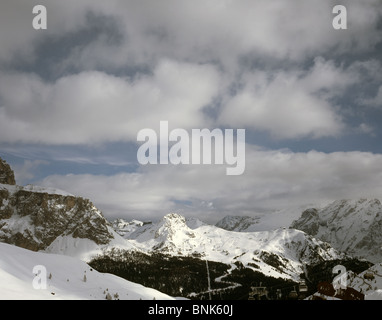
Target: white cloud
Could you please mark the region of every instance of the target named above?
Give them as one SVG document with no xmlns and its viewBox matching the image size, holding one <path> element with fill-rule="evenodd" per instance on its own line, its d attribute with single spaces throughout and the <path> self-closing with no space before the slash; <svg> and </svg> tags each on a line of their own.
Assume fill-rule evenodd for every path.
<svg viewBox="0 0 382 320">
<path fill-rule="evenodd" d="M 244 127 L 271 133 L 274 137 L 286 139 L 312 137 L 316 138 L 328 136 L 335 136 L 340 134 L 344 127 L 343 121 L 336 105 L 332 102 L 334 97 L 340 96 L 345 88 L 359 80 L 357 74 L 337 67 L 330 61 L 326 61 L 321 58 L 316 58 L 314 66 L 308 71 L 299 70 L 268 72 L 260 70 L 245 75 L 243 88 L 236 95 L 227 98 L 218 121 L 223 124 L 239 127 Z"/>
<path fill-rule="evenodd" d="M 14 170 L 16 183 L 19 185 L 23 185 L 33 179 L 36 175 L 36 171 L 37 171 L 39 166 L 49 164 L 49 162 L 48 161 L 40 160 L 24 160 L 24 161 L 23 165 L 17 165 L 12 168 Z"/>
<path fill-rule="evenodd" d="M 137 132 L 144 127 L 158 130 L 160 119 L 169 121 L 170 128 L 200 128 L 221 125 L 264 131 L 279 139 L 317 138 L 342 134 L 347 124 L 343 111 L 336 104 L 343 93 L 353 85 L 369 79 L 374 85 L 380 78 L 380 62 L 372 60 L 351 63 L 350 67 L 334 64 L 341 57 L 358 57 L 364 53 L 372 54 L 381 38 L 380 25 L 382 10 L 379 0 L 348 0 L 348 30 L 339 31 L 332 28 L 332 1 L 239 0 L 181 1 L 177 0 L 149 1 L 40 0 L 48 8 L 48 29 L 41 33 L 32 29 L 32 4 L 27 0 L 14 0 L 0 3 L 0 142 L 17 147 L 22 143 L 50 144 L 57 148 L 64 144 L 92 145 L 120 141 L 135 141 Z M 318 152 L 300 153 L 260 150 L 247 144 L 246 172 L 240 176 L 225 176 L 226 166 L 146 166 L 134 173 L 123 173 L 112 176 L 92 175 L 48 176 L 42 184 L 88 197 L 104 210 L 105 214 L 140 218 L 160 215 L 177 209 L 206 218 L 220 217 L 228 213 L 249 214 L 260 208 L 268 209 L 343 197 L 376 196 L 380 193 L 380 155 L 357 152 L 327 154 Z M 361 91 L 358 102 L 375 106 L 381 103 L 382 92 L 381 88 L 372 99 Z M 20 177 L 31 178 L 38 162 L 27 162 L 19 170 Z M 203 113 L 204 107 L 222 100 L 221 110 L 215 105 L 217 121 Z M 364 133 L 374 133 L 365 116 L 356 128 Z M 42 75 L 49 72 L 51 78 L 59 77 L 52 84 L 33 73 L 23 72 L 24 67 Z M 70 153 L 60 159 L 81 162 L 89 161 Z M 33 70 L 33 61 L 46 62 L 46 70 Z M 89 25 L 89 11 L 96 17 Z M 59 60 L 55 55 L 65 49 Z M 230 88 L 239 88 L 233 95 Z M 131 78 L 120 75 L 135 74 Z"/>
<path fill-rule="evenodd" d="M 48 84 L 32 74 L 2 74 L 0 81 L 0 142 L 34 142 L 62 144 L 100 143 L 110 141 L 136 141 L 136 135 L 139 130 L 146 127 L 156 129 L 160 120 L 168 120 L 171 127 L 189 128 L 208 125 L 203 113 L 203 108 L 212 102 L 219 89 L 219 80 L 217 71 L 210 65 L 199 65 L 163 60 L 155 69 L 153 75 L 140 77 L 135 79 L 120 78 L 100 72 L 92 71 L 62 77 L 53 84 Z"/>
<path fill-rule="evenodd" d="M 381 39 L 381 34 L 377 28 L 382 12 L 379 0 L 369 0 L 360 2 L 356 0 L 347 1 L 349 28 L 343 32 L 332 29 L 332 9 L 334 5 L 331 0 L 308 2 L 300 0 L 291 1 L 279 0 L 239 0 L 181 1 L 167 0 L 135 1 L 114 0 L 108 1 L 80 0 L 68 0 L 64 2 L 55 0 L 43 0 L 38 3 L 46 6 L 48 11 L 48 28 L 43 32 L 36 32 L 32 27 L 32 4 L 26 0 L 16 0 L 9 2 L 2 2 L 0 6 L 0 37 L 2 45 L 0 49 L 0 61 L 9 61 L 20 56 L 33 61 L 36 45 L 43 43 L 44 37 L 50 36 L 60 41 L 61 36 L 75 35 L 86 27 L 88 12 L 99 16 L 99 28 L 94 28 L 96 32 L 102 29 L 105 19 L 114 19 L 116 31 L 120 38 L 118 43 L 112 45 L 106 35 L 102 35 L 83 45 L 77 45 L 60 64 L 87 69 L 99 66 L 110 66 L 116 68 L 135 65 L 153 66 L 163 57 L 194 62 L 218 61 L 226 70 L 235 69 L 241 57 L 263 57 L 299 61 L 327 53 L 342 54 L 349 52 L 364 52 L 373 48 Z"/>
<path fill-rule="evenodd" d="M 377 197 L 382 193 L 380 166 L 382 156 L 369 153 L 355 152 L 337 152 L 328 154 L 320 152 L 296 153 L 281 150 L 275 151 L 262 150 L 248 145 L 246 171 L 242 176 L 225 176 L 225 166 L 207 165 L 185 165 L 181 166 L 167 165 L 143 166 L 137 173 L 123 173 L 112 176 L 86 175 L 49 176 L 40 183 L 47 187 L 56 187 L 91 199 L 99 207 L 107 217 L 122 217 L 144 219 L 153 219 L 158 218 L 169 212 L 177 211 L 186 215 L 199 217 L 203 220 L 215 221 L 228 214 L 242 215 L 300 206 L 312 203 L 322 203 L 343 198 Z"/>
<path fill-rule="evenodd" d="M 94 65 L 99 64 L 114 66 L 129 64 L 138 64 L 151 65 L 157 61 L 159 57 L 167 56 L 175 59 L 200 62 L 213 61 L 219 62 L 225 70 L 235 70 L 241 57 L 263 57 L 299 61 L 328 53 L 343 54 L 349 52 L 366 52 L 382 39 L 377 27 L 381 12 L 378 0 L 358 1 L 347 1 L 349 28 L 344 33 L 332 28 L 332 9 L 334 5 L 331 0 L 308 2 L 299 0 L 295 1 L 273 0 L 275 1 L 259 0 L 255 1 L 249 0 L 228 1 L 216 0 L 196 2 L 167 0 L 163 1 L 127 1 L 116 0 L 102 6 L 98 2 L 93 8 L 117 19 L 120 27 L 120 31 L 124 36 L 118 47 L 110 49 L 109 44 L 101 39 L 73 55 L 72 64 Z"/>
</svg>

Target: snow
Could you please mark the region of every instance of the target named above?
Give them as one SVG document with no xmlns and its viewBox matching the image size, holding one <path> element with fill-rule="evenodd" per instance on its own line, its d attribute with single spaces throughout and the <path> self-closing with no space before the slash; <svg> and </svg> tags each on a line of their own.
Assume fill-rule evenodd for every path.
<svg viewBox="0 0 382 320">
<path fill-rule="evenodd" d="M 118 234 L 124 238 L 128 238 L 130 235 L 132 233 L 139 228 L 144 224 L 142 221 L 136 220 L 135 219 L 131 221 L 130 222 L 120 218 L 120 219 L 115 220 L 111 223 L 114 229 Z"/>
<path fill-rule="evenodd" d="M 98 245 L 93 241 L 89 239 L 83 238 L 75 238 L 71 235 L 65 236 L 60 236 L 55 239 L 43 252 L 59 254 L 70 256 L 87 262 L 97 255 L 102 253 L 106 249 L 110 249 L 114 247 L 129 251 L 130 250 L 137 250 L 136 246 L 129 241 L 124 239 L 118 234 L 110 227 L 108 227 L 109 231 L 114 237 L 107 245 Z"/>
<path fill-rule="evenodd" d="M 77 300 L 92 299 L 105 299 L 108 292 L 114 299 L 118 294 L 118 299 L 123 300 L 133 300 L 137 299 L 150 300 L 154 299 L 161 300 L 175 299 L 156 290 L 131 282 L 110 274 L 99 273 L 84 262 L 78 259 L 62 255 L 34 252 L 11 245 L 0 243 L 0 299 L 5 300 L 13 300 L 20 299 L 24 300 L 37 299 L 41 299 L 45 300 L 52 299 L 73 299 Z M 44 266 L 47 278 L 43 276 L 43 269 L 33 272 L 35 266 Z M 46 280 L 46 288 L 37 289 L 43 284 Z M 41 277 L 44 280 L 40 282 L 36 281 Z M 86 274 L 86 281 L 83 280 Z"/>
<path fill-rule="evenodd" d="M 378 290 L 372 292 L 372 293 L 365 295 L 365 300 L 382 300 L 382 289 L 378 289 Z"/>
<path fill-rule="evenodd" d="M 39 193 L 45 193 L 59 195 L 66 196 L 70 196 L 74 197 L 74 195 L 67 192 L 66 191 L 54 188 L 50 188 L 32 185 L 27 185 L 21 188 L 25 191 L 27 191 Z"/>
<path fill-rule="evenodd" d="M 319 210 L 312 209 L 312 214 L 308 215 L 304 214 L 297 220 L 293 222 L 292 227 L 303 230 L 309 233 L 313 236 L 329 243 L 335 248 L 352 256 L 366 259 L 374 263 L 379 263 L 382 259 L 382 251 L 379 247 L 382 240 L 382 205 L 378 199 L 354 199 L 352 200 L 339 200 L 334 202 Z"/>
<path fill-rule="evenodd" d="M 241 216 L 229 215 L 218 221 L 215 226 L 222 228 L 229 231 L 246 232 L 268 231 L 283 227 L 288 226 L 296 219 L 300 217 L 301 213 L 305 210 L 314 206 L 311 204 L 309 205 L 298 206 L 287 208 L 285 208 L 269 212 L 255 213 L 251 216 Z"/>
<path fill-rule="evenodd" d="M 41 186 L 30 185 L 22 186 L 14 185 L 0 184 L 0 189 L 3 189 L 7 190 L 12 194 L 18 191 L 26 191 L 38 193 L 46 193 L 50 194 L 66 196 L 70 196 L 74 197 L 74 195 L 62 190 L 54 188 L 40 187 Z"/>
<path fill-rule="evenodd" d="M 159 223 L 144 226 L 132 233 L 129 240 L 139 249 L 147 253 L 158 251 L 173 255 L 196 255 L 212 261 L 216 261 L 229 264 L 239 261 L 245 265 L 254 263 L 260 267 L 259 271 L 271 276 L 293 279 L 299 279 L 299 275 L 303 270 L 303 263 L 315 263 L 315 257 L 309 255 L 319 255 L 325 259 L 332 259 L 342 256 L 329 246 L 308 236 L 304 232 L 297 230 L 280 228 L 272 231 L 252 232 L 238 232 L 228 231 L 214 226 L 202 224 L 198 227 L 194 224 L 192 230 L 186 223 L 186 219 L 180 215 L 172 213 L 165 216 Z M 278 255 L 285 266 L 276 268 L 264 262 L 263 254 Z"/>
</svg>

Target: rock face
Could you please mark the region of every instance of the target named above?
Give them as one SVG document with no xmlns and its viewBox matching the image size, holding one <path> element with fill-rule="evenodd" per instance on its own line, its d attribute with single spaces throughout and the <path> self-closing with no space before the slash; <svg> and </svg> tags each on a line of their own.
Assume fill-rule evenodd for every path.
<svg viewBox="0 0 382 320">
<path fill-rule="evenodd" d="M 3 186 L 0 189 L 0 241 L 4 242 L 35 251 L 46 249 L 58 236 L 66 236 L 70 235 L 74 238 L 86 238 L 91 240 L 98 244 L 107 244 L 113 237 L 108 228 L 108 223 L 101 213 L 89 200 L 78 197 L 27 191 L 21 187 L 7 188 Z"/>
<path fill-rule="evenodd" d="M 15 178 L 14 173 L 10 166 L 3 160 L 0 157 L 0 184 L 16 185 Z"/>
<path fill-rule="evenodd" d="M 218 221 L 215 225 L 220 228 L 230 231 L 243 232 L 252 232 L 254 228 L 253 227 L 257 224 L 258 224 L 260 219 L 259 217 L 239 216 L 229 216 L 231 215 L 224 217 L 222 220 Z"/>
<path fill-rule="evenodd" d="M 321 240 L 329 243 L 336 249 L 358 258 L 364 258 L 374 263 L 382 262 L 382 206 L 379 200 L 375 199 L 361 199 L 357 200 L 342 200 L 336 201 L 321 209 L 310 209 L 303 212 L 300 218 L 292 223 L 291 228 L 299 229 Z"/>
<path fill-rule="evenodd" d="M 89 200 L 73 196 L 66 193 L 61 193 L 56 190 L 30 186 L 22 187 L 15 184 L 14 174 L 11 168 L 4 160 L 0 159 L 0 241 L 35 251 L 46 249 L 58 236 L 70 236 L 77 238 L 89 239 L 99 245 L 108 244 L 114 235 L 110 232 L 109 224 L 102 214 Z"/>
<path fill-rule="evenodd" d="M 123 219 L 119 218 L 121 219 L 117 219 L 112 222 L 112 228 L 122 237 L 127 239 L 131 233 L 132 233 L 139 228 L 143 226 L 144 222 L 137 220 L 127 221 Z"/>
</svg>

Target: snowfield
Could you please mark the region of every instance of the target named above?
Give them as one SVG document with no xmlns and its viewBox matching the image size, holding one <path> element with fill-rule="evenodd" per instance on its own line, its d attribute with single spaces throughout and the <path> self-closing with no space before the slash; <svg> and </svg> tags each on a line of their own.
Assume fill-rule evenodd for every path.
<svg viewBox="0 0 382 320">
<path fill-rule="evenodd" d="M 131 282 L 110 274 L 99 273 L 84 262 L 75 258 L 62 255 L 34 252 L 11 245 L 0 243 L 0 300 L 49 300 L 53 299 L 74 300 L 104 299 L 137 300 L 141 299 L 146 300 L 173 300 L 175 299 L 156 290 Z M 46 277 L 44 277 L 44 269 L 36 269 L 34 275 L 33 270 L 37 266 L 43 266 L 46 271 Z M 46 288 L 37 289 L 44 284 L 46 280 Z M 41 277 L 43 281 L 39 280 Z"/>
</svg>

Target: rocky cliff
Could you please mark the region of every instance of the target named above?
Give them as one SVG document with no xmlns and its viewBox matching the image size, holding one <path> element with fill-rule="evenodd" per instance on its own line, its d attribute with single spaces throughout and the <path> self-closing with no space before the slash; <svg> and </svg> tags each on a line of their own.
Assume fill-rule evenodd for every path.
<svg viewBox="0 0 382 320">
<path fill-rule="evenodd" d="M 73 196 L 66 193 L 53 192 L 50 189 L 25 187 L 15 185 L 13 170 L 5 162 L 0 159 L 0 177 L 2 178 L 0 186 L 0 241 L 4 242 L 35 251 L 46 249 L 55 239 L 59 237 L 70 236 L 74 238 L 88 239 L 99 245 L 107 244 L 114 237 L 109 224 L 100 211 L 89 200 Z"/>
<path fill-rule="evenodd" d="M 0 157 L 0 184 L 16 185 L 15 178 L 14 173 L 10 166 L 3 160 Z"/>
</svg>

